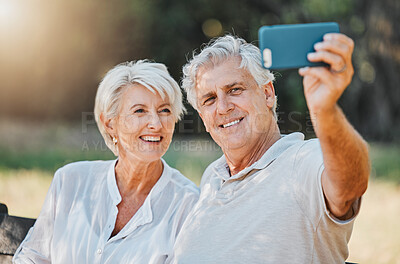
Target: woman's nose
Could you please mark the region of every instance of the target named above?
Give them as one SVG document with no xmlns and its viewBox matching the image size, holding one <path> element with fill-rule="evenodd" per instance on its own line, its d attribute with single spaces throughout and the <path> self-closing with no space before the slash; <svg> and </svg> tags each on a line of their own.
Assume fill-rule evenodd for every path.
<svg viewBox="0 0 400 264">
<path fill-rule="evenodd" d="M 156 130 L 161 128 L 162 126 L 160 118 L 158 114 L 156 113 L 152 113 L 149 119 L 148 126 L 148 128 Z"/>
</svg>

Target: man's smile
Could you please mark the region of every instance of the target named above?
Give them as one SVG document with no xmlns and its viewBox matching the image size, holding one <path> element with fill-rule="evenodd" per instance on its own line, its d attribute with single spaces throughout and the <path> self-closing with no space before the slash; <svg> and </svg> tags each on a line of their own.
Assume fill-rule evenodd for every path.
<svg viewBox="0 0 400 264">
<path fill-rule="evenodd" d="M 224 124 L 219 125 L 220 128 L 227 128 L 237 124 L 243 120 L 245 118 L 243 117 L 238 119 L 237 119 Z"/>
</svg>

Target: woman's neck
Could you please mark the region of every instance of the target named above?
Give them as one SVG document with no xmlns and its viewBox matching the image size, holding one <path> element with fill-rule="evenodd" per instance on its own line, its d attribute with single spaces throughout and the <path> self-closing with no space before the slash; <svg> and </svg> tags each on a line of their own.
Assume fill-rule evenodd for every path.
<svg viewBox="0 0 400 264">
<path fill-rule="evenodd" d="M 152 162 L 134 161 L 134 162 L 130 159 L 120 156 L 117 163 L 115 167 L 116 180 L 118 188 L 122 197 L 134 195 L 146 195 L 150 192 L 152 188 L 161 176 L 163 169 L 163 164 L 161 159 Z"/>
</svg>

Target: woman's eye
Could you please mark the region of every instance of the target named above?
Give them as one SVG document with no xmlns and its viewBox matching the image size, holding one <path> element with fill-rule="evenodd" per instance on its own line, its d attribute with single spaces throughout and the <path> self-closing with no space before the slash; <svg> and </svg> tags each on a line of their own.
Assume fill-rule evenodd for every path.
<svg viewBox="0 0 400 264">
<path fill-rule="evenodd" d="M 166 108 L 164 109 L 162 109 L 161 112 L 165 113 L 169 113 L 172 111 L 170 109 Z"/>
<path fill-rule="evenodd" d="M 135 113 L 144 113 L 144 109 L 138 109 L 133 112 Z"/>
</svg>

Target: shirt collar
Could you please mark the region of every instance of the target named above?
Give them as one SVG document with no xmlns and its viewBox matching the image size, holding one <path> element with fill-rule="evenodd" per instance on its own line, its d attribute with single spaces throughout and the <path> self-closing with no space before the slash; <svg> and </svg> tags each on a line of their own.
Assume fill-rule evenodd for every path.
<svg viewBox="0 0 400 264">
<path fill-rule="evenodd" d="M 294 144 L 300 141 L 304 141 L 304 136 L 301 132 L 296 132 L 286 135 L 282 135 L 280 139 L 271 146 L 263 155 L 259 160 L 242 170 L 238 173 L 231 176 L 229 173 L 229 168 L 227 164 L 226 159 L 224 155 L 216 161 L 216 165 L 214 168 L 214 173 L 225 181 L 232 180 L 240 180 L 244 178 L 249 172 L 255 169 L 260 170 L 265 168 L 271 164 L 276 158 L 288 148 Z"/>
<path fill-rule="evenodd" d="M 299 132 L 295 132 L 287 135 L 282 135 L 280 139 L 271 146 L 258 161 L 253 164 L 254 165 L 254 169 L 258 169 L 260 170 L 265 168 L 269 165 L 280 155 L 287 149 L 291 146 L 300 141 L 304 141 L 304 134 L 303 134 Z"/>
<path fill-rule="evenodd" d="M 115 168 L 117 161 L 118 163 L 118 158 L 111 163 L 107 173 L 107 180 L 108 190 L 114 205 L 118 205 L 121 201 L 122 199 L 120 195 L 118 187 L 116 181 Z"/>
<path fill-rule="evenodd" d="M 136 222 L 132 226 L 131 224 L 129 229 L 133 228 L 134 229 L 137 227 L 151 222 L 153 218 L 152 207 L 151 199 L 153 199 L 164 189 L 171 179 L 171 169 L 167 163 L 162 159 L 163 166 L 163 170 L 162 174 L 149 193 L 140 209 L 136 213 L 132 219 L 128 222 Z M 115 166 L 118 160 L 117 158 L 115 161 L 113 161 L 109 168 L 107 177 L 108 189 L 114 205 L 118 205 L 122 199 L 117 186 L 116 179 L 115 170 Z"/>
<path fill-rule="evenodd" d="M 162 174 L 159 179 L 156 183 L 151 190 L 149 194 L 149 197 L 153 197 L 162 191 L 171 179 L 171 173 L 172 175 L 171 169 L 164 159 L 161 158 L 161 160 L 163 164 L 163 170 Z"/>
</svg>

